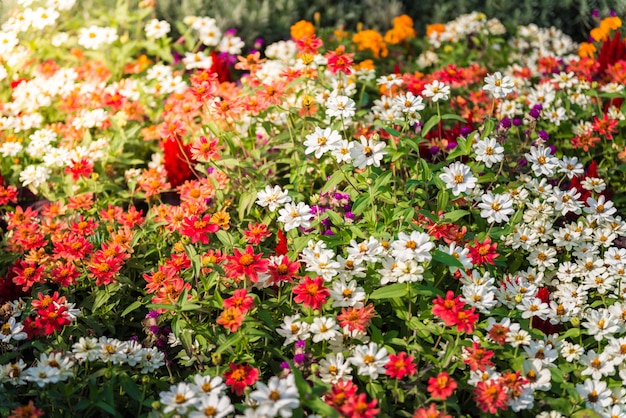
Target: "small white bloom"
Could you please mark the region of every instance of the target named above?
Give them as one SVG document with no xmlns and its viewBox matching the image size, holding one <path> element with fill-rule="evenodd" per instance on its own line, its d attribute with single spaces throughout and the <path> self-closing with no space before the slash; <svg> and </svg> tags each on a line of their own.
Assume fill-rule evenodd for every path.
<svg viewBox="0 0 626 418">
<path fill-rule="evenodd" d="M 291 198 L 288 194 L 287 191 L 283 191 L 281 187 L 277 185 L 272 187 L 272 186 L 267 185 L 264 191 L 259 191 L 257 194 L 257 204 L 262 207 L 267 207 L 272 213 L 279 207 L 286 203 L 291 202 Z"/>
<path fill-rule="evenodd" d="M 490 93 L 492 97 L 497 98 L 505 98 L 509 94 L 514 92 L 515 85 L 510 76 L 504 76 L 499 72 L 495 72 L 494 74 L 486 76 L 484 79 L 485 84 L 482 89 Z"/>
<path fill-rule="evenodd" d="M 370 137 L 369 139 L 362 135 L 360 138 L 360 143 L 356 142 L 350 150 L 350 154 L 353 160 L 353 164 L 355 168 L 362 169 L 368 166 L 372 165 L 376 167 L 380 167 L 380 162 L 387 153 L 385 150 L 386 144 L 381 141 L 377 141 L 374 137 Z"/>
<path fill-rule="evenodd" d="M 432 101 L 435 102 L 442 100 L 448 100 L 450 92 L 450 87 L 447 85 L 437 80 L 434 80 L 433 83 L 427 84 L 424 87 L 422 94 L 425 97 L 431 98 Z"/>
<path fill-rule="evenodd" d="M 457 196 L 476 187 L 477 178 L 473 176 L 470 168 L 466 165 L 457 161 L 451 165 L 443 168 L 444 173 L 442 173 L 438 176 L 446 183 L 446 189 L 452 189 L 453 196 Z"/>
</svg>

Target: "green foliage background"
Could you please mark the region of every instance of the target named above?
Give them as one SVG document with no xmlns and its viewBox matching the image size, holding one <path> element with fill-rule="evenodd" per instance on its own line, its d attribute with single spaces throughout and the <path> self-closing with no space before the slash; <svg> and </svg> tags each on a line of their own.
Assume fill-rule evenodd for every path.
<svg viewBox="0 0 626 418">
<path fill-rule="evenodd" d="M 314 14 L 319 12 L 321 26 L 344 26 L 353 30 L 360 21 L 367 28 L 385 30 L 389 28 L 393 17 L 406 13 L 413 18 L 419 33 L 423 34 L 427 24 L 448 21 L 462 14 L 474 11 L 482 11 L 489 17 L 497 17 L 507 25 L 512 26 L 534 23 L 541 27 L 555 26 L 579 41 L 586 39 L 589 30 L 596 25 L 590 12 L 597 8 L 604 17 L 613 9 L 622 17 L 626 12 L 626 0 L 449 0 L 437 2 L 406 0 L 193 0 L 159 0 L 157 6 L 159 15 L 169 19 L 181 18 L 186 15 L 206 15 L 216 18 L 223 28 L 234 26 L 248 43 L 259 36 L 270 42 L 288 37 L 290 25 L 301 19 L 313 20 Z"/>
<path fill-rule="evenodd" d="M 216 19 L 222 28 L 236 28 L 239 35 L 250 45 L 258 36 L 268 43 L 289 37 L 289 26 L 301 19 L 313 20 L 315 13 L 319 13 L 319 23 L 326 27 L 337 27 L 341 25 L 353 30 L 359 22 L 365 27 L 383 31 L 389 29 L 393 17 L 406 13 L 414 19 L 418 33 L 423 34 L 427 24 L 448 21 L 460 15 L 474 11 L 484 12 L 487 16 L 499 18 L 505 25 L 512 26 L 534 23 L 541 27 L 555 26 L 579 41 L 584 40 L 595 23 L 591 15 L 591 10 L 598 9 L 604 17 L 612 10 L 622 17 L 626 14 L 626 0 L 448 0 L 436 2 L 407 0 L 157 0 L 157 17 L 171 21 L 180 20 L 187 15 L 209 16 Z M 102 7 L 113 7 L 116 2 L 126 2 L 137 5 L 138 0 L 77 0 L 79 13 Z M 4 19 L 17 0 L 0 0 L 0 17 Z"/>
</svg>

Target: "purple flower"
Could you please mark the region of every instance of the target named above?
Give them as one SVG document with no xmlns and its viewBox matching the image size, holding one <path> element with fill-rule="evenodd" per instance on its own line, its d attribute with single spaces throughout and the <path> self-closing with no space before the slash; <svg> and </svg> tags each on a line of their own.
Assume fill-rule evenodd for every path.
<svg viewBox="0 0 626 418">
<path fill-rule="evenodd" d="M 537 109 L 535 106 L 534 108 L 530 110 L 529 114 L 532 118 L 537 119 L 540 117 L 540 109 Z"/>
<path fill-rule="evenodd" d="M 297 340 L 295 344 L 295 348 L 300 349 L 304 349 L 306 346 L 306 341 L 304 340 Z"/>
<path fill-rule="evenodd" d="M 461 136 L 466 137 L 472 132 L 472 130 L 469 126 L 465 126 L 461 128 L 460 132 Z"/>
<path fill-rule="evenodd" d="M 511 128 L 512 124 L 511 119 L 507 118 L 509 117 L 504 117 L 500 122 L 500 126 L 505 129 L 507 129 Z"/>
<path fill-rule="evenodd" d="M 306 355 L 304 354 L 296 354 L 294 357 L 294 363 L 298 364 L 302 364 L 304 363 L 306 359 Z"/>
<path fill-rule="evenodd" d="M 154 310 L 150 311 L 149 312 L 146 316 L 146 318 L 153 318 L 155 319 L 159 317 L 159 315 L 158 311 Z"/>
<path fill-rule="evenodd" d="M 591 11 L 591 15 L 596 18 L 599 17 L 600 13 L 598 9 L 594 9 Z"/>
<path fill-rule="evenodd" d="M 548 141 L 549 137 L 548 133 L 544 130 L 539 130 L 538 132 L 538 136 L 544 141 Z"/>
<path fill-rule="evenodd" d="M 519 118 L 514 118 L 512 122 L 514 126 L 521 126 L 522 124 L 522 120 Z"/>
<path fill-rule="evenodd" d="M 288 362 L 287 361 L 283 361 L 280 365 L 281 369 L 290 369 L 290 366 Z"/>
</svg>

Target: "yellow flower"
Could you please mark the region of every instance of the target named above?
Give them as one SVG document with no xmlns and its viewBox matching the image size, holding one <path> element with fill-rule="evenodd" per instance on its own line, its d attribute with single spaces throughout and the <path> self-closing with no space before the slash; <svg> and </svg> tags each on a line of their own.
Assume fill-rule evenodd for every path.
<svg viewBox="0 0 626 418">
<path fill-rule="evenodd" d="M 578 52 L 579 57 L 583 58 L 586 57 L 593 58 L 595 54 L 596 50 L 596 47 L 591 43 L 586 42 L 582 42 L 580 45 Z"/>
<path fill-rule="evenodd" d="M 301 20 L 290 27 L 290 32 L 292 39 L 297 40 L 301 39 L 306 36 L 311 36 L 315 34 L 315 28 L 312 23 L 305 20 Z"/>
<path fill-rule="evenodd" d="M 374 30 L 364 30 L 357 33 L 353 35 L 352 41 L 356 44 L 359 51 L 371 50 L 376 58 L 385 57 L 388 55 L 388 50 L 386 45 L 381 34 Z"/>
</svg>

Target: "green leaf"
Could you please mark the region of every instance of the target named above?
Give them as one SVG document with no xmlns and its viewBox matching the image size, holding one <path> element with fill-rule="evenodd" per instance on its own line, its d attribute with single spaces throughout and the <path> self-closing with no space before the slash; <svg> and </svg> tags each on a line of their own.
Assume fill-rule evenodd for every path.
<svg viewBox="0 0 626 418">
<path fill-rule="evenodd" d="M 466 122 L 466 119 L 465 119 L 459 115 L 455 114 L 444 114 L 443 116 L 442 114 L 442 119 L 447 120 L 456 120 L 462 122 Z"/>
<path fill-rule="evenodd" d="M 325 185 L 321 189 L 320 193 L 325 193 L 329 191 L 339 184 L 344 178 L 344 173 L 340 170 L 338 170 L 333 173 L 330 178 L 326 181 Z"/>
<path fill-rule="evenodd" d="M 573 414 L 569 416 L 572 418 L 601 418 L 601 415 L 595 411 L 591 409 L 584 409 L 573 413 Z"/>
<path fill-rule="evenodd" d="M 388 299 L 405 296 L 408 292 L 408 286 L 404 283 L 398 283 L 386 286 L 385 286 L 375 290 L 369 295 L 369 299 Z"/>
<path fill-rule="evenodd" d="M 106 412 L 110 415 L 117 416 L 119 416 L 117 412 L 114 407 L 108 404 L 103 401 L 100 401 L 95 404 L 99 407 L 99 408 Z"/>
<path fill-rule="evenodd" d="M 462 218 L 463 217 L 469 214 L 471 212 L 464 210 L 455 210 L 444 214 L 444 219 L 447 221 L 451 222 L 455 222 Z"/>
<path fill-rule="evenodd" d="M 432 256 L 433 260 L 448 266 L 461 268 L 462 269 L 464 268 L 463 264 L 459 260 L 453 256 L 438 249 L 433 251 Z"/>
<path fill-rule="evenodd" d="M 423 125 L 421 133 L 422 137 L 425 137 L 430 130 L 441 121 L 439 115 L 434 115 Z"/>
<path fill-rule="evenodd" d="M 132 303 L 121 313 L 121 317 L 124 317 L 129 313 L 141 307 L 142 303 L 141 301 L 136 301 Z"/>
<path fill-rule="evenodd" d="M 238 333 L 233 334 L 229 337 L 223 342 L 218 343 L 218 348 L 216 349 L 216 353 L 220 354 L 224 352 L 228 348 L 234 345 L 239 342 L 242 338 L 242 333 L 240 332 L 236 332 Z"/>
<path fill-rule="evenodd" d="M 444 211 L 449 201 L 449 194 L 446 190 L 439 192 L 437 196 L 437 210 L 440 211 Z"/>
</svg>

